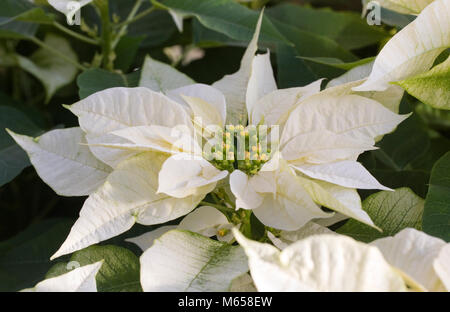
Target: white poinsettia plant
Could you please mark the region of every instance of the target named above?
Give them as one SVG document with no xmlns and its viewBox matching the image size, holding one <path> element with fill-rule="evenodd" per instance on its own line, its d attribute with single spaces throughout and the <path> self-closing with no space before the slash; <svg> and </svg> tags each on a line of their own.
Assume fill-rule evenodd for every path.
<svg viewBox="0 0 450 312">
<path fill-rule="evenodd" d="M 67 238 L 51 259 L 56 259 L 125 233 L 137 223 L 153 228 L 147 233 L 127 240 L 138 245 L 143 251 L 140 261 L 140 283 L 144 291 L 408 291 L 450 291 L 450 244 L 415 229 L 404 229 L 394 236 L 381 238 L 367 244 L 330 230 L 329 226 L 346 219 L 353 219 L 376 231 L 382 228 L 363 207 L 357 190 L 374 189 L 389 192 L 394 191 L 379 183 L 357 159 L 363 152 L 378 148 L 374 145 L 409 116 L 397 114 L 404 87 L 411 94 L 417 91 L 413 78 L 428 73 L 438 55 L 450 46 L 450 3 L 446 0 L 428 1 L 385 1 L 379 3 L 418 15 L 417 19 L 397 34 L 387 43 L 373 63 L 357 67 L 324 86 L 322 79 L 308 85 L 278 90 L 271 65 L 270 51 L 258 55 L 258 41 L 262 20 L 261 14 L 254 35 L 245 52 L 238 71 L 210 85 L 200 84 L 169 66 L 147 57 L 139 87 L 106 89 L 65 107 L 78 117 L 79 127 L 53 130 L 35 138 L 9 131 L 10 135 L 27 153 L 41 179 L 61 196 L 88 196 Z M 97 291 L 95 277 L 103 262 L 96 262 L 43 281 L 27 291 Z M 65 1 L 49 1 L 53 6 Z"/>
</svg>

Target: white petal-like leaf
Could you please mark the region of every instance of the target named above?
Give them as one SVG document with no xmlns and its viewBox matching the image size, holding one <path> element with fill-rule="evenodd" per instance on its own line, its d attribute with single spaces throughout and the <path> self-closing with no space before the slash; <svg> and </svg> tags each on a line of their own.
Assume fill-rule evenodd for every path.
<svg viewBox="0 0 450 312">
<path fill-rule="evenodd" d="M 289 140 L 300 134 L 316 131 L 327 130 L 339 134 L 343 134 L 367 144 L 373 144 L 376 138 L 382 135 L 392 132 L 408 115 L 399 115 L 392 112 L 384 107 L 379 103 L 373 100 L 360 96 L 354 95 L 334 96 L 325 94 L 319 94 L 312 96 L 296 108 L 291 114 L 284 128 L 281 138 L 281 144 L 285 144 Z"/>
<path fill-rule="evenodd" d="M 428 235 L 420 231 L 411 228 L 407 228 L 392 237 L 382 238 L 370 243 L 379 248 L 388 262 L 407 274 L 426 289 L 432 291 L 439 291 L 442 287 L 441 281 L 434 268 L 434 262 L 446 244 L 443 240 Z"/>
<path fill-rule="evenodd" d="M 417 98 L 422 102 L 438 109 L 445 109 L 450 110 L 450 104 L 449 100 L 450 94 L 450 56 L 447 60 L 434 67 L 429 71 L 402 81 L 397 82 L 397 84 L 406 90 L 410 94 Z"/>
<path fill-rule="evenodd" d="M 321 79 L 303 87 L 292 88 L 276 90 L 260 98 L 249 113 L 250 120 L 252 124 L 258 124 L 263 120 L 265 125 L 277 125 L 282 126 L 286 121 L 289 115 L 289 112 L 293 110 L 301 101 L 314 94 L 319 93 L 323 79 Z"/>
<path fill-rule="evenodd" d="M 208 237 L 217 236 L 220 241 L 229 241 L 234 238 L 231 232 L 230 232 L 223 236 L 222 236 L 217 232 L 222 229 L 230 230 L 232 227 L 225 215 L 215 208 L 208 206 L 203 206 L 198 208 L 189 214 L 182 220 L 178 226 L 163 226 L 134 238 L 125 239 L 128 241 L 136 244 L 144 251 L 151 247 L 156 239 L 157 239 L 167 232 L 175 229 L 191 231 Z"/>
<path fill-rule="evenodd" d="M 126 239 L 124 240 L 135 244 L 143 251 L 144 251 L 151 247 L 154 243 L 154 241 L 166 233 L 177 228 L 177 226 L 175 225 L 170 225 L 166 226 L 162 226 L 158 228 L 155 230 L 148 232 L 136 237 Z"/>
<path fill-rule="evenodd" d="M 370 143 L 353 138 L 346 133 L 341 134 L 337 134 L 331 131 L 325 130 L 321 130 L 297 135 L 288 141 L 283 136 L 281 140 L 287 142 L 281 146 L 281 151 L 283 158 L 295 164 L 301 164 L 305 163 L 314 164 L 319 164 L 332 162 L 340 160 L 351 159 L 355 159 L 364 151 L 376 149 Z"/>
<path fill-rule="evenodd" d="M 225 170 L 221 171 L 216 168 L 206 160 L 201 157 L 195 156 L 191 154 L 181 153 L 169 157 L 164 163 L 159 174 L 159 182 L 158 193 L 163 193 L 178 198 L 184 198 L 188 196 L 195 195 L 197 196 L 201 194 L 205 195 L 210 192 L 215 188 L 217 182 L 223 179 L 228 175 L 228 171 Z"/>
<path fill-rule="evenodd" d="M 268 232 L 268 236 L 274 245 L 281 250 L 285 249 L 287 247 L 293 243 L 306 238 L 313 235 L 328 234 L 336 234 L 327 228 L 316 223 L 311 221 L 304 225 L 303 227 L 296 231 L 281 231 L 279 237 L 275 237 L 271 232 Z"/>
<path fill-rule="evenodd" d="M 230 188 L 236 198 L 236 208 L 253 209 L 258 207 L 262 204 L 264 197 L 256 192 L 254 185 L 254 179 L 250 178 L 243 172 L 239 170 L 234 170 L 230 175 Z"/>
<path fill-rule="evenodd" d="M 111 134 L 111 132 L 129 127 L 155 125 L 165 126 L 170 128 L 180 125 L 192 128 L 192 124 L 189 116 L 182 106 L 163 95 L 146 88 L 111 88 L 94 94 L 68 107 L 74 114 L 78 116 L 80 126 L 87 134 L 87 139 L 89 144 L 94 144 L 90 148 L 96 157 L 114 167 L 123 160 L 137 153 L 134 151 L 127 151 L 97 146 L 93 146 L 96 144 L 120 143 L 125 144 L 130 142 Z"/>
<path fill-rule="evenodd" d="M 253 111 L 259 100 L 265 95 L 277 90 L 277 87 L 272 68 L 270 60 L 270 53 L 269 50 L 266 54 L 256 55 L 253 60 L 251 77 L 248 84 L 246 95 L 246 105 L 249 118 L 252 115 Z"/>
<path fill-rule="evenodd" d="M 185 230 L 197 233 L 205 236 L 210 237 L 218 235 L 218 231 L 221 227 L 229 225 L 229 221 L 224 214 L 215 208 L 210 206 L 203 206 L 198 208 L 191 213 L 186 216 L 179 224 L 178 229 Z"/>
<path fill-rule="evenodd" d="M 23 135 L 19 135 L 9 131 L 10 134 L 15 140 L 28 154 L 32 163 L 42 180 L 46 183 L 58 194 L 64 196 L 81 196 L 88 195 L 95 191 L 105 180 L 111 171 L 110 167 L 95 158 L 87 146 L 83 131 L 79 128 L 67 128 L 69 129 L 55 130 L 51 131 L 36 139 Z"/>
<path fill-rule="evenodd" d="M 250 275 L 247 272 L 239 277 L 233 280 L 230 288 L 230 292 L 256 292 L 257 290 Z"/>
<path fill-rule="evenodd" d="M 153 59 L 149 56 L 147 56 L 144 63 L 139 84 L 140 87 L 145 87 L 157 92 L 165 92 L 174 89 L 193 84 L 196 83 L 186 75 L 178 71 L 170 65 L 163 63 Z"/>
<path fill-rule="evenodd" d="M 333 213 L 327 213 L 321 210 L 319 206 L 315 203 L 295 174 L 288 169 L 280 169 L 276 174 L 275 179 L 272 183 L 276 184 L 276 193 L 264 193 L 264 199 L 261 205 L 252 211 L 256 217 L 264 224 L 268 226 L 283 230 L 292 231 L 297 230 L 303 226 L 309 221 L 316 218 L 323 218 L 330 217 Z"/>
<path fill-rule="evenodd" d="M 240 123 L 245 124 L 248 118 L 246 110 L 246 96 L 248 84 L 251 76 L 253 60 L 257 51 L 258 47 L 257 45 L 263 16 L 263 12 L 261 12 L 259 19 L 257 23 L 254 35 L 246 50 L 241 62 L 240 70 L 233 74 L 225 76 L 220 80 L 212 84 L 213 87 L 221 91 L 225 95 L 227 102 L 227 124 L 238 124 Z"/>
<path fill-rule="evenodd" d="M 371 74 L 366 82 L 360 86 L 353 88 L 356 91 L 384 91 L 390 86 L 389 82 L 394 82 L 414 76 L 424 72 L 430 69 L 438 55 L 450 46 L 450 4 L 448 0 L 436 0 L 426 7 L 417 18 L 393 37 L 383 48 L 377 57 Z"/>
<path fill-rule="evenodd" d="M 297 170 L 310 177 L 316 179 L 321 180 L 349 188 L 364 189 L 371 189 L 390 190 L 390 189 L 380 184 L 360 163 L 355 161 L 345 160 L 346 161 L 341 161 L 324 164 L 312 165 L 306 164 L 292 166 Z"/>
<path fill-rule="evenodd" d="M 53 278 L 47 279 L 37 284 L 34 288 L 22 290 L 28 292 L 97 292 L 97 287 L 95 278 L 103 263 L 103 260 L 95 263 L 77 268 L 69 272 Z"/>
<path fill-rule="evenodd" d="M 69 20 L 72 20 L 72 16 L 78 11 L 77 8 L 81 8 L 86 5 L 92 2 L 92 0 L 48 0 L 48 3 L 58 11 L 64 14 L 68 17 Z M 78 3 L 78 6 L 74 6 L 73 2 Z"/>
<path fill-rule="evenodd" d="M 218 90 L 210 86 L 203 84 L 194 84 L 168 91 L 167 96 L 172 99 L 183 105 L 189 104 L 184 100 L 182 96 L 187 96 L 193 98 L 199 98 L 206 102 L 217 111 L 213 113 L 220 116 L 221 123 L 215 123 L 223 126 L 225 122 L 226 118 L 226 103 L 225 96 Z M 194 109 L 198 107 L 191 107 L 195 116 L 199 116 L 205 119 L 210 119 L 210 116 L 205 116 L 207 113 L 197 109 Z M 206 127 L 208 123 L 204 122 Z"/>
<path fill-rule="evenodd" d="M 324 94 L 339 96 L 353 94 L 359 95 L 377 101 L 396 114 L 399 110 L 399 106 L 404 94 L 404 91 L 400 86 L 392 85 L 384 91 L 367 91 L 357 92 L 352 90 L 352 88 L 357 87 L 364 83 L 372 70 L 374 62 L 372 62 L 354 68 L 342 75 L 332 80 L 327 84 L 327 88 L 324 92 Z"/>
<path fill-rule="evenodd" d="M 357 192 L 355 189 L 346 188 L 326 182 L 305 178 L 298 176 L 299 183 L 300 183 L 316 203 L 350 217 L 375 228 L 377 228 L 372 221 L 367 213 L 362 208 L 361 201 Z"/>
<path fill-rule="evenodd" d="M 450 291 L 450 244 L 446 244 L 441 250 L 437 258 L 434 262 L 434 269 L 436 273 L 445 287 L 447 291 Z"/>
<path fill-rule="evenodd" d="M 175 230 L 167 233 L 155 241 L 154 245 L 143 253 L 140 259 L 141 265 L 141 284 L 144 291 L 228 291 L 232 281 L 248 271 L 247 259 L 242 248 L 213 240 L 192 232 Z"/>
<path fill-rule="evenodd" d="M 406 287 L 401 277 L 384 259 L 381 253 L 377 248 L 357 242 L 350 238 L 339 235 L 315 235 L 294 243 L 280 252 L 273 246 L 249 240 L 236 230 L 234 230 L 235 237 L 248 255 L 251 274 L 258 291 L 330 291 L 334 292 L 341 291 L 405 291 Z"/>
<path fill-rule="evenodd" d="M 163 163 L 167 157 L 156 153 L 148 152 L 139 154 L 121 163 L 108 178 L 100 188 L 88 198 L 80 212 L 80 216 L 72 228 L 66 240 L 57 252 L 53 255 L 52 259 L 75 251 L 118 235 L 130 229 L 136 222 L 146 225 L 161 224 L 187 214 L 195 208 L 205 195 L 190 196 L 182 199 L 170 197 L 164 194 L 157 194 L 158 182 L 158 174 Z"/>
</svg>

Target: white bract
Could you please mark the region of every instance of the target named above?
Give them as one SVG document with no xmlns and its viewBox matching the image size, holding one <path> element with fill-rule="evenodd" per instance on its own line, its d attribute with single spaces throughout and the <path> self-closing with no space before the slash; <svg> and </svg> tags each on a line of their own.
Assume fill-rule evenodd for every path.
<svg viewBox="0 0 450 312">
<path fill-rule="evenodd" d="M 385 258 L 389 263 L 402 271 L 412 279 L 421 288 L 428 291 L 450 291 L 450 244 L 441 239 L 430 236 L 418 230 L 408 228 L 400 232 L 394 236 L 376 240 L 370 244 L 378 247 L 383 254 Z"/>
<path fill-rule="evenodd" d="M 28 153 L 41 178 L 59 194 L 69 196 L 89 195 L 67 239 L 52 258 L 67 254 L 118 235 L 128 230 L 136 223 L 147 225 L 161 224 L 188 214 L 231 173 L 229 181 L 231 190 L 235 197 L 236 208 L 252 209 L 257 218 L 265 225 L 288 231 L 298 230 L 310 220 L 330 217 L 334 214 L 322 211 L 321 205 L 375 227 L 361 207 L 361 202 L 356 189 L 385 189 L 356 159 L 362 152 L 373 149 L 375 140 L 392 131 L 405 117 L 394 113 L 368 95 L 354 95 L 347 84 L 320 91 L 321 80 L 303 87 L 278 90 L 270 62 L 270 53 L 255 56 L 262 18 L 261 14 L 254 35 L 242 59 L 240 69 L 234 74 L 226 76 L 211 86 L 195 83 L 184 75 L 149 58 L 144 66 L 144 74 L 138 88 L 111 88 L 94 94 L 66 108 L 78 117 L 80 128 L 52 131 L 37 139 L 11 134 Z M 181 227 L 210 236 L 230 227 L 223 216 L 200 209 L 183 221 Z M 212 150 L 205 152 L 205 146 L 221 145 L 227 147 L 227 139 L 233 139 L 236 134 L 258 143 L 245 151 L 243 160 L 225 152 L 225 159 L 210 158 Z M 251 133 L 251 126 L 266 126 L 267 135 Z M 272 148 L 271 152 L 262 150 L 261 145 L 265 137 Z M 278 128 L 282 130 L 281 137 L 276 136 Z M 234 131 L 228 132 L 230 122 Z M 218 140 L 214 132 L 221 133 Z"/>
<path fill-rule="evenodd" d="M 87 5 L 93 1 L 91 0 L 48 0 L 48 3 L 54 8 L 58 11 L 66 15 L 68 21 L 72 21 L 74 16 L 83 6 Z"/>
<path fill-rule="evenodd" d="M 50 278 L 38 283 L 34 288 L 27 289 L 21 290 L 24 292 L 97 292 L 96 276 L 102 265 L 104 261 L 100 261 L 95 263 L 74 269 L 69 272 L 56 277 Z"/>
<path fill-rule="evenodd" d="M 377 57 L 374 64 L 373 69 L 368 79 L 361 85 L 352 89 L 356 91 L 383 91 L 389 88 L 391 82 L 396 82 L 425 72 L 429 70 L 438 56 L 445 50 L 450 47 L 450 0 L 436 0 L 427 6 L 416 19 L 395 35 L 383 48 Z M 416 4 L 417 1 L 410 1 Z"/>
<path fill-rule="evenodd" d="M 215 208 L 208 206 L 203 206 L 198 208 L 189 214 L 182 220 L 178 226 L 162 226 L 155 230 L 143 234 L 137 237 L 127 239 L 125 240 L 136 244 L 144 251 L 151 247 L 156 239 L 157 239 L 167 232 L 175 229 L 191 231 L 209 237 L 216 236 L 219 241 L 229 242 L 234 238 L 231 232 L 232 224 L 227 220 L 226 216 Z"/>
<path fill-rule="evenodd" d="M 226 291 L 230 288 L 232 281 L 248 271 L 247 259 L 243 250 L 240 246 L 233 246 L 229 244 L 213 240 L 192 232 L 177 230 L 173 230 L 161 236 L 153 245 L 144 252 L 140 259 L 141 267 L 141 284 L 144 291 Z"/>
<path fill-rule="evenodd" d="M 337 235 L 314 235 L 299 241 L 287 247 L 282 251 L 269 244 L 264 244 L 247 239 L 235 228 L 233 231 L 237 240 L 244 249 L 249 259 L 250 271 L 256 287 L 260 291 L 329 291 L 333 292 L 342 291 L 406 291 L 406 286 L 400 274 L 388 264 L 381 253 L 376 247 L 360 243 L 348 237 Z"/>
<path fill-rule="evenodd" d="M 233 229 L 236 238 L 246 252 L 249 259 L 249 267 L 256 286 L 259 291 L 403 291 L 408 289 L 415 291 L 449 291 L 450 281 L 450 244 L 415 229 L 404 229 L 393 237 L 388 237 L 376 240 L 369 244 L 360 243 L 348 237 L 334 233 L 330 234 L 316 226 L 310 225 L 295 233 L 288 239 L 272 237 L 274 244 L 282 250 L 281 252 L 273 246 L 252 241 L 246 238 L 237 230 Z"/>
<path fill-rule="evenodd" d="M 215 182 L 224 174 L 206 161 L 194 161 L 203 171 L 199 172 L 195 185 L 189 188 L 189 194 L 180 199 L 158 192 L 160 185 L 158 181 L 159 171 L 173 150 L 181 152 L 182 148 L 176 146 L 179 138 L 171 135 L 175 126 L 184 125 L 186 133 L 179 131 L 186 140 L 190 140 L 193 126 L 189 115 L 182 106 L 163 95 L 146 88 L 113 88 L 95 94 L 69 107 L 79 118 L 80 128 L 51 131 L 37 140 L 28 137 L 12 134 L 18 143 L 26 150 L 42 179 L 61 195 L 72 196 L 90 195 L 80 212 L 80 216 L 63 245 L 52 258 L 73 252 L 125 232 L 136 222 L 147 225 L 163 223 L 175 219 L 188 213 L 195 208 L 207 193 L 214 189 Z M 130 133 L 135 133 L 131 141 L 122 138 Z M 143 146 L 135 144 L 145 141 Z"/>
</svg>

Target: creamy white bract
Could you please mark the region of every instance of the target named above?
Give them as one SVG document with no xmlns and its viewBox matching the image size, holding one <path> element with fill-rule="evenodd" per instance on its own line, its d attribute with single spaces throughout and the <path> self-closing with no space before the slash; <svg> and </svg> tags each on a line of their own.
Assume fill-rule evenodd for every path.
<svg viewBox="0 0 450 312">
<path fill-rule="evenodd" d="M 361 85 L 352 89 L 356 91 L 383 91 L 387 89 L 391 83 L 396 82 L 424 73 L 430 69 L 438 56 L 450 46 L 450 0 L 422 1 L 391 1 L 383 1 L 381 5 L 392 2 L 401 3 L 411 8 L 417 6 L 418 17 L 399 32 L 385 45 L 377 57 L 372 70 L 367 80 Z"/>
<path fill-rule="evenodd" d="M 450 264 L 449 257 L 450 244 L 414 229 L 406 229 L 394 236 L 376 240 L 370 244 L 361 243 L 343 235 L 333 234 L 324 234 L 320 230 L 297 241 L 283 247 L 282 252 L 270 244 L 264 244 L 247 239 L 238 231 L 234 229 L 234 234 L 248 256 L 251 275 L 258 291 L 404 291 L 408 290 L 417 291 L 449 291 Z"/>
<path fill-rule="evenodd" d="M 66 108 L 78 117 L 80 127 L 76 128 L 51 131 L 36 139 L 12 133 L 13 138 L 26 150 L 40 177 L 60 195 L 77 196 L 89 195 L 67 239 L 52 258 L 67 254 L 123 233 L 137 223 L 146 225 L 161 224 L 188 214 L 220 183 L 228 183 L 235 198 L 235 208 L 251 209 L 259 220 L 267 226 L 290 231 L 297 230 L 313 219 L 332 217 L 333 213 L 322 211 L 323 206 L 370 225 L 375 226 L 363 209 L 356 189 L 384 189 L 357 160 L 358 154 L 374 148 L 375 140 L 392 131 L 405 117 L 396 114 L 375 100 L 373 94 L 358 94 L 351 90 L 352 82 L 320 92 L 321 80 L 304 87 L 278 90 L 270 63 L 270 54 L 255 55 L 261 23 L 261 15 L 253 38 L 243 57 L 239 71 L 211 85 L 192 84 L 190 79 L 170 68 L 150 59 L 144 70 L 149 74 L 141 79 L 141 84 L 149 87 L 108 89 L 94 94 Z M 234 159 L 212 160 L 205 156 L 205 141 L 210 142 L 209 126 L 225 130 L 227 125 L 231 125 L 245 136 L 250 126 L 266 126 L 269 133 L 279 129 L 280 137 L 268 135 L 271 144 L 277 148 L 266 153 L 256 152 L 256 159 L 246 159 L 239 162 Z M 195 215 L 205 226 L 199 227 L 191 222 L 187 229 L 211 236 L 220 230 L 223 236 L 229 233 L 230 223 L 210 220 L 212 214 L 203 209 Z M 168 85 L 177 87 L 169 90 Z"/>
</svg>

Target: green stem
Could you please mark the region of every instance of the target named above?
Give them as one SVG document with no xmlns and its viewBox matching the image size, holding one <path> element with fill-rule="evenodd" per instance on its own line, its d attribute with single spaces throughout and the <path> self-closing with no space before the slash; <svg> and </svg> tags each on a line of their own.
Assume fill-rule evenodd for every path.
<svg viewBox="0 0 450 312">
<path fill-rule="evenodd" d="M 48 45 L 44 42 L 34 37 L 29 37 L 29 41 L 30 40 L 36 44 L 52 53 L 77 67 L 78 69 L 83 70 L 83 71 L 88 69 L 76 61 L 68 57 L 64 54 L 59 51 Z"/>
<path fill-rule="evenodd" d="M 95 4 L 98 10 L 99 14 L 101 18 L 101 24 L 102 32 L 101 39 L 102 53 L 103 57 L 102 64 L 104 68 L 109 70 L 113 70 L 113 58 L 112 39 L 112 35 L 110 18 L 109 13 L 109 5 L 107 0 L 95 0 Z"/>
<path fill-rule="evenodd" d="M 156 10 L 155 7 L 150 7 L 149 9 L 145 10 L 138 14 L 133 18 L 129 20 L 128 19 L 123 22 L 116 25 L 116 27 L 120 28 L 121 27 L 125 26 L 131 23 L 135 22 L 140 19 L 144 17 L 149 14 L 155 10 Z"/>
<path fill-rule="evenodd" d="M 209 206 L 213 207 L 226 214 L 233 212 L 234 212 L 234 210 L 224 206 L 207 202 L 205 201 L 201 201 L 200 204 L 202 205 Z"/>
<path fill-rule="evenodd" d="M 99 45 L 99 41 L 88 37 L 71 30 L 67 28 L 55 21 L 53 22 L 53 26 L 54 26 L 63 32 L 77 39 L 87 43 L 95 45 Z"/>
<path fill-rule="evenodd" d="M 135 17 L 137 13 L 143 2 L 142 0 L 137 0 L 124 23 L 119 24 L 119 32 L 118 32 L 112 45 L 112 48 L 115 49 L 122 36 L 126 33 L 128 26 L 129 22 L 134 20 Z"/>
</svg>

